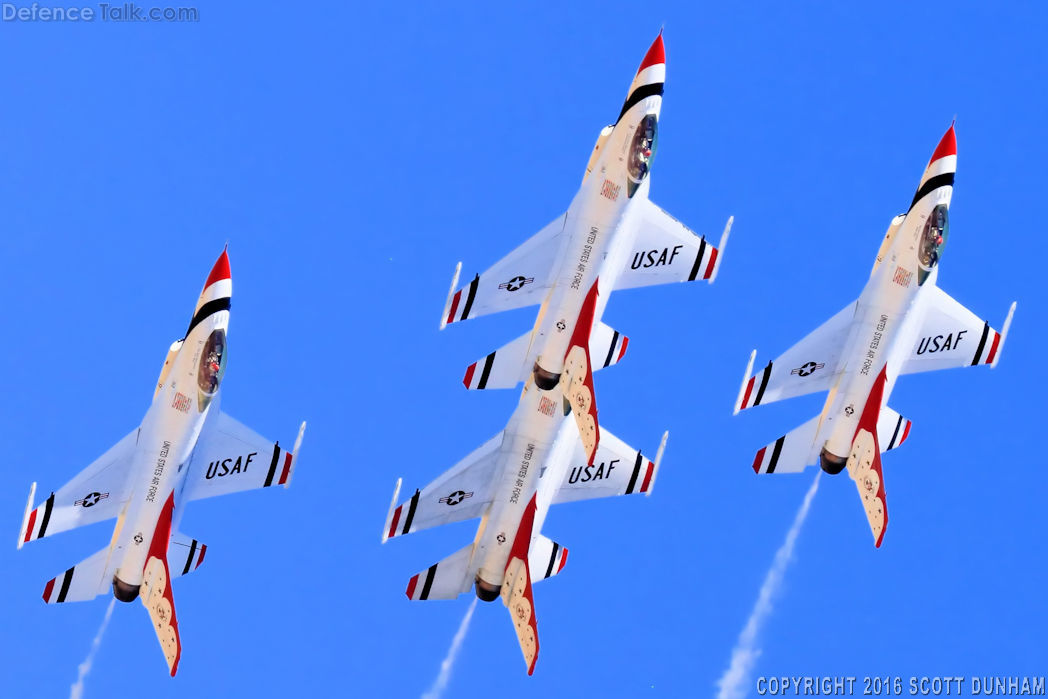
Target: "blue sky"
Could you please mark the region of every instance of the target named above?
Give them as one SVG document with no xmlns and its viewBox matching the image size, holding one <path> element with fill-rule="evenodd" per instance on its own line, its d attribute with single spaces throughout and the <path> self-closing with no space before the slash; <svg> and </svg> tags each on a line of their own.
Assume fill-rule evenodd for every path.
<svg viewBox="0 0 1048 699">
<path fill-rule="evenodd" d="M 1011 300 L 1020 302 L 999 367 L 903 377 L 889 403 L 915 423 L 908 443 L 884 458 L 890 522 L 882 550 L 875 549 L 850 480 L 824 477 L 763 639 L 757 675 L 1043 674 L 1047 615 L 1042 478 L 1044 297 L 1045 9 L 1035 3 L 881 3 L 861 10 L 853 3 L 651 4 L 605 2 L 551 7 L 464 5 L 271 7 L 206 3 L 195 24 L 0 24 L 0 201 L 8 363 L 0 412 L 6 442 L 1 514 L 12 545 L 0 548 L 0 673 L 11 696 L 65 696 L 108 602 L 48 607 L 39 598 L 44 581 L 105 545 L 112 529 L 99 525 L 15 549 L 14 542 L 31 480 L 45 493 L 65 482 L 141 420 L 168 344 L 181 334 L 212 262 L 228 240 L 235 291 L 223 409 L 263 433 L 290 444 L 300 419 L 310 421 L 293 487 L 200 502 L 188 508 L 181 530 L 209 544 L 206 565 L 174 587 L 184 648 L 179 676 L 171 681 L 142 605 L 119 605 L 86 686 L 89 698 L 133 688 L 151 696 L 419 695 L 431 682 L 469 600 L 410 604 L 402 592 L 409 577 L 467 543 L 473 523 L 378 543 L 394 480 L 419 488 L 502 428 L 517 393 L 468 394 L 459 382 L 464 366 L 531 327 L 532 309 L 437 330 L 454 264 L 481 271 L 565 209 L 576 190 L 596 135 L 615 116 L 643 52 L 664 24 L 668 73 L 651 199 L 697 231 L 715 237 L 731 213 L 737 221 L 716 284 L 648 288 L 614 295 L 604 320 L 632 338 L 626 359 L 597 378 L 601 422 L 629 443 L 653 451 L 664 428 L 671 437 L 653 497 L 566 505 L 551 512 L 544 533 L 572 549 L 568 567 L 535 591 L 542 649 L 534 678 L 527 677 L 506 612 L 497 604 L 479 606 L 447 695 L 500 687 L 501 696 L 711 695 L 766 571 L 813 475 L 757 478 L 749 468 L 756 449 L 815 414 L 823 399 L 812 396 L 730 416 L 749 350 L 766 362 L 859 294 L 890 218 L 907 207 L 928 157 L 955 115 L 960 162 L 939 286 L 999 328 Z"/>
</svg>

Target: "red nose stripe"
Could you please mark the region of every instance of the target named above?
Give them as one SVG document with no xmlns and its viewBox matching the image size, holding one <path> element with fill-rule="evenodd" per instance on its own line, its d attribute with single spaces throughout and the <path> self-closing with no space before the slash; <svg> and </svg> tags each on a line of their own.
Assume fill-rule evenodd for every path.
<svg viewBox="0 0 1048 699">
<path fill-rule="evenodd" d="M 226 250 L 224 250 L 213 267 L 205 284 L 205 288 L 218 281 L 230 279 L 231 277 L 229 262 Z"/>
<path fill-rule="evenodd" d="M 664 46 L 661 31 L 651 46 L 645 56 L 638 70 L 638 74 L 649 66 L 665 63 L 665 59 Z"/>
<path fill-rule="evenodd" d="M 953 123 L 943 136 L 931 158 L 930 162 L 934 162 L 944 157 L 956 155 L 957 149 Z"/>
</svg>

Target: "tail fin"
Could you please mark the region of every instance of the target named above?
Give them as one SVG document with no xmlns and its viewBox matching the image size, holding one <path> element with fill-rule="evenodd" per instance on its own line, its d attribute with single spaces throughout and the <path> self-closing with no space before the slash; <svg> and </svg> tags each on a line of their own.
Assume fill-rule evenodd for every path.
<svg viewBox="0 0 1048 699">
<path fill-rule="evenodd" d="M 589 345 L 592 332 L 599 283 L 599 279 L 594 282 L 583 303 L 564 362 L 564 367 L 560 382 L 564 396 L 574 414 L 589 466 L 593 464 L 599 442 L 599 427 L 593 381 L 593 364 L 590 356 Z"/>
<path fill-rule="evenodd" d="M 143 574 L 141 589 L 141 599 L 152 621 L 172 677 L 176 674 L 181 652 L 180 640 L 171 584 L 172 579 L 167 558 L 167 554 L 175 496 L 171 493 L 162 511 L 151 544 Z"/>
<path fill-rule="evenodd" d="M 530 571 L 528 561 L 535 513 L 537 505 L 536 496 L 533 495 L 527 506 L 517 531 L 506 568 L 501 593 L 502 601 L 509 611 L 528 670 L 529 675 L 533 674 L 539 650 L 537 627 Z"/>
<path fill-rule="evenodd" d="M 445 599 L 453 599 L 469 590 L 472 583 L 470 563 L 474 547 L 472 543 L 412 577 L 409 582 L 406 591 L 407 597 L 412 600 Z"/>
<path fill-rule="evenodd" d="M 874 384 L 858 424 L 847 463 L 848 473 L 856 485 L 877 547 L 881 545 L 888 520 L 883 474 L 880 455 L 881 450 L 878 438 L 878 424 L 882 410 L 883 389 L 886 383 L 886 367 L 881 370 Z"/>
<path fill-rule="evenodd" d="M 110 568 L 110 547 L 101 550 L 47 582 L 42 597 L 45 602 L 50 604 L 90 600 L 110 590 L 110 583 L 115 572 L 115 564 Z"/>
</svg>

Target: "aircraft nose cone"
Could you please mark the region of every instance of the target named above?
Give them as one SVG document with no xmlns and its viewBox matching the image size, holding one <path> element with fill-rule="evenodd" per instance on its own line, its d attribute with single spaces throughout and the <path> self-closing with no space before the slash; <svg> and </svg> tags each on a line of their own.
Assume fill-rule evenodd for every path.
<svg viewBox="0 0 1048 699">
<path fill-rule="evenodd" d="M 638 70 L 638 74 L 648 67 L 659 64 L 665 64 L 665 54 L 661 30 L 655 40 L 648 50 Z"/>
<path fill-rule="evenodd" d="M 225 248 L 214 265 L 205 284 L 205 288 L 218 281 L 229 279 L 231 278 L 230 267 L 226 248 Z"/>
<path fill-rule="evenodd" d="M 955 132 L 953 122 L 940 141 L 936 148 L 930 161 L 933 162 L 947 156 L 956 155 L 957 151 Z"/>
</svg>

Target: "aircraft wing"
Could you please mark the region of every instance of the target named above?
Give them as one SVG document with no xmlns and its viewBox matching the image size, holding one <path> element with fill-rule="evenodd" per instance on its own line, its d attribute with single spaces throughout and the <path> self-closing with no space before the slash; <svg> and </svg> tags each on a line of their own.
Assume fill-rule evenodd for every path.
<svg viewBox="0 0 1048 699">
<path fill-rule="evenodd" d="M 748 376 L 752 366 L 753 356 L 738 397 L 735 411 L 788 398 L 827 390 L 831 387 L 837 372 L 842 349 L 847 339 L 856 305 L 852 302 L 826 322 L 754 375 Z"/>
<path fill-rule="evenodd" d="M 566 214 L 562 214 L 510 253 L 467 284 L 456 290 L 458 279 L 458 269 L 455 274 L 440 326 L 480 316 L 529 306 L 541 303 L 552 284 L 552 278 L 556 259 L 560 252 L 560 237 L 563 230 Z"/>
<path fill-rule="evenodd" d="M 421 490 L 417 490 L 410 498 L 390 510 L 383 533 L 383 540 L 437 526 L 479 517 L 491 502 L 493 495 L 496 468 L 504 434 L 501 432 L 495 436 Z M 394 505 L 399 491 L 399 482 L 398 491 L 394 496 Z"/>
<path fill-rule="evenodd" d="M 128 496 L 130 468 L 137 444 L 138 432 L 136 428 L 57 491 L 52 493 L 44 502 L 34 509 L 26 512 L 19 538 L 19 547 L 26 542 L 79 527 L 113 518 L 119 515 Z"/>
<path fill-rule="evenodd" d="M 644 457 L 640 451 L 631 447 L 605 429 L 602 429 L 601 440 L 592 466 L 588 465 L 577 435 L 571 452 L 573 457 L 570 468 L 566 470 L 564 479 L 553 496 L 552 503 L 556 504 L 591 499 L 638 493 L 648 494 L 653 488 L 668 434 L 664 435 L 654 462 Z"/>
<path fill-rule="evenodd" d="M 905 374 L 984 364 L 995 365 L 1000 355 L 1015 306 L 1013 302 L 1002 332 L 997 332 L 988 324 L 936 286 L 926 291 L 929 296 L 926 301 L 928 306 L 923 324 L 911 352 L 900 368 L 900 373 Z"/>
<path fill-rule="evenodd" d="M 293 452 L 287 451 L 274 442 L 263 437 L 223 412 L 219 412 L 216 418 L 203 432 L 190 458 L 183 497 L 188 501 L 259 488 L 289 484 L 295 465 L 297 452 L 305 427 L 303 423 Z"/>
<path fill-rule="evenodd" d="M 625 265 L 616 282 L 615 289 L 623 289 L 678 282 L 705 280 L 714 281 L 719 263 L 719 255 L 726 243 L 733 219 L 729 219 L 718 247 L 713 246 L 649 200 L 637 201 L 638 232 L 633 251 L 629 252 Z"/>
</svg>

